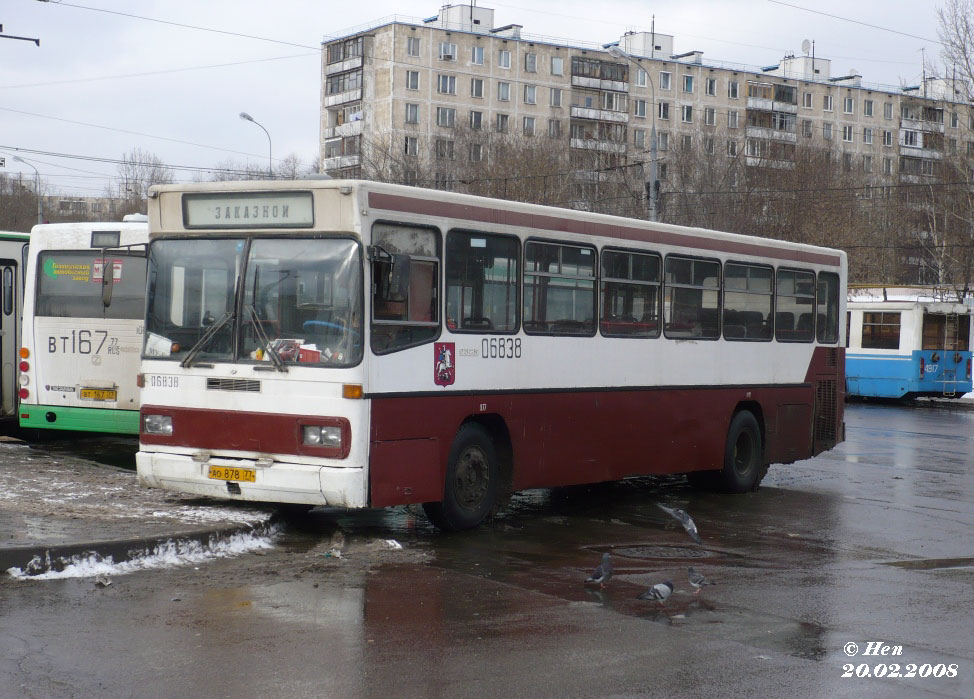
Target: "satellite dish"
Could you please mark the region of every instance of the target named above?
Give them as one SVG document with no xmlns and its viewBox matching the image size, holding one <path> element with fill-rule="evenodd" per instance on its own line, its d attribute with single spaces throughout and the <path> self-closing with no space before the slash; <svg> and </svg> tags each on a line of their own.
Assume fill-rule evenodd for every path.
<svg viewBox="0 0 974 699">
<path fill-rule="evenodd" d="M 859 71 L 855 68 L 850 68 L 849 73 L 851 75 L 855 76 L 859 76 L 861 75 Z"/>
<path fill-rule="evenodd" d="M 811 42 L 806 39 L 802 41 L 801 49 L 804 54 L 808 55 L 811 48 Z"/>
</svg>

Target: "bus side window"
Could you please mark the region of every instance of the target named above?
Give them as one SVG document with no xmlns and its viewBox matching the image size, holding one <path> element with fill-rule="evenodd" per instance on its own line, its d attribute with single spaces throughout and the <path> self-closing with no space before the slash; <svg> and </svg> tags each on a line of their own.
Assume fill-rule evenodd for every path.
<svg viewBox="0 0 974 699">
<path fill-rule="evenodd" d="M 664 334 L 669 338 L 700 340 L 704 339 L 715 340 L 720 337 L 720 263 L 716 261 L 675 256 L 666 256 L 664 263 Z"/>
<path fill-rule="evenodd" d="M 595 334 L 595 263 L 596 254 L 593 248 L 574 245 L 529 241 L 525 245 L 523 316 L 525 331 L 534 334 L 591 336 Z"/>
<path fill-rule="evenodd" d="M 460 332 L 493 333 L 516 332 L 518 327 L 519 243 L 516 237 L 502 235 L 451 230 L 447 237 L 446 248 L 446 284 L 447 304 L 446 321 L 448 330 Z"/>
<path fill-rule="evenodd" d="M 660 277 L 661 259 L 656 255 L 609 249 L 602 251 L 602 270 L 600 286 L 601 300 L 600 329 L 604 336 L 627 337 L 658 337 L 660 333 Z"/>
<path fill-rule="evenodd" d="M 395 224 L 375 223 L 372 233 L 372 299 L 371 347 L 376 354 L 383 354 L 432 341 L 439 334 L 438 297 L 439 237 L 435 230 L 423 227 Z"/>
<path fill-rule="evenodd" d="M 839 286 L 839 278 L 836 274 L 823 272 L 818 274 L 817 307 L 817 339 L 819 343 L 832 344 L 838 341 Z"/>
<path fill-rule="evenodd" d="M 775 332 L 776 340 L 780 342 L 812 342 L 815 338 L 815 326 L 814 319 L 816 295 L 815 282 L 815 273 L 808 271 L 778 269 L 776 277 L 776 299 Z"/>
</svg>

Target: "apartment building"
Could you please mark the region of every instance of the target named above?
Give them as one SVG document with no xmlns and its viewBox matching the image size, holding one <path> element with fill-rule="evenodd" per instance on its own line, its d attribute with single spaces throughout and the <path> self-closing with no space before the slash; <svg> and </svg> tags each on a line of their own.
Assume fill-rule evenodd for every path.
<svg viewBox="0 0 974 699">
<path fill-rule="evenodd" d="M 522 25 L 493 26 L 494 10 L 477 5 L 446 5 L 432 18 L 416 21 L 389 21 L 324 43 L 321 102 L 321 154 L 323 169 L 334 176 L 357 177 L 369 149 L 381 145 L 436 171 L 436 161 L 479 160 L 491 157 L 469 133 L 513 133 L 546 140 L 574 156 L 596 153 L 620 164 L 648 161 L 652 129 L 656 129 L 661 181 L 667 181 L 667 153 L 679 148 L 699 148 L 709 155 L 738 158 L 751 167 L 794 168 L 797 151 L 804 145 L 830 146 L 847 170 L 863 172 L 878 182 L 921 182 L 937 173 L 937 164 L 950 152 L 974 153 L 974 119 L 953 85 L 940 79 L 905 88 L 869 84 L 857 73 L 832 76 L 830 59 L 808 55 L 784 57 L 777 65 L 758 69 L 704 60 L 701 52 L 674 53 L 674 36 L 651 32 L 628 33 L 612 44 L 567 45 L 522 34 Z M 615 59 L 607 49 L 617 45 L 626 55 Z M 446 174 L 436 177 L 437 186 L 451 186 Z M 462 130 L 466 137 L 460 145 L 455 135 Z"/>
</svg>

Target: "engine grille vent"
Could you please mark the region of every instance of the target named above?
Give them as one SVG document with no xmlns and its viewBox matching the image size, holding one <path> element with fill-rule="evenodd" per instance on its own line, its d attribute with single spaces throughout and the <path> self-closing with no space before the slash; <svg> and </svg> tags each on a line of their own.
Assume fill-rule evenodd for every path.
<svg viewBox="0 0 974 699">
<path fill-rule="evenodd" d="M 206 386 L 208 390 L 238 391 L 243 392 L 260 392 L 260 381 L 256 380 L 242 379 L 212 378 L 208 378 Z"/>
<path fill-rule="evenodd" d="M 827 348 L 825 354 L 825 364 L 827 368 L 833 368 L 837 367 L 838 363 L 838 349 L 834 348 Z"/>
<path fill-rule="evenodd" d="M 818 380 L 816 384 L 816 394 L 814 424 L 814 439 L 816 446 L 823 444 L 828 448 L 835 444 L 837 423 L 836 390 L 836 380 Z"/>
</svg>

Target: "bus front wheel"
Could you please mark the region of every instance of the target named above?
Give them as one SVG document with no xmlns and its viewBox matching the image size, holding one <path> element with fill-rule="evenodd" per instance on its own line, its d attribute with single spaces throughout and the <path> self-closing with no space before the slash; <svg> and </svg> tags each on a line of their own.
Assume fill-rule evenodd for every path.
<svg viewBox="0 0 974 699">
<path fill-rule="evenodd" d="M 497 500 L 499 477 L 497 454 L 495 445 L 489 434 L 481 425 L 470 423 L 461 427 L 454 440 L 450 453 L 442 502 L 424 503 L 423 508 L 432 524 L 443 531 L 454 531 L 477 527 L 490 516 Z"/>
<path fill-rule="evenodd" d="M 752 413 L 745 409 L 735 414 L 730 424 L 725 445 L 723 468 L 718 471 L 708 471 L 687 473 L 687 478 L 690 484 L 698 488 L 729 493 L 741 493 L 756 489 L 768 470 L 763 458 L 763 449 L 760 426 Z"/>
</svg>

